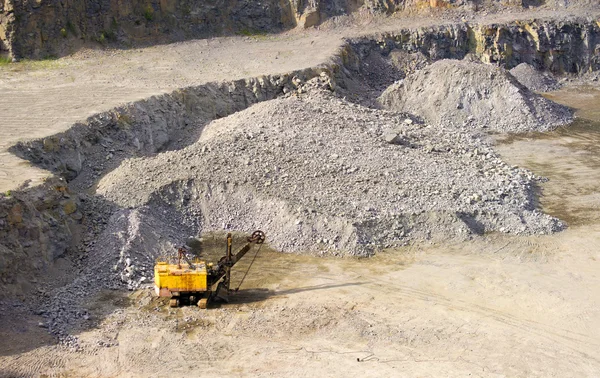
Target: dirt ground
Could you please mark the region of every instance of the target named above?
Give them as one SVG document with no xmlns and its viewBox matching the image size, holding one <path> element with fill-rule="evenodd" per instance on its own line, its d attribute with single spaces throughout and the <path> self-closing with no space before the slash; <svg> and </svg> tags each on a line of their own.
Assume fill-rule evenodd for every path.
<svg viewBox="0 0 600 378">
<path fill-rule="evenodd" d="M 541 209 L 570 223 L 566 231 L 551 235 L 526 237 L 492 233 L 467 242 L 444 244 L 423 244 L 385 251 L 369 259 L 320 258 L 261 251 L 243 285 L 228 304 L 205 310 L 190 306 L 171 310 L 164 301 L 154 297 L 151 286 L 134 292 L 106 291 L 88 299 L 89 321 L 76 333 L 83 347 L 82 351 L 57 344 L 40 322 L 44 319 L 12 308 L 10 317 L 0 316 L 0 377 L 49 376 L 67 377 L 260 376 L 328 377 L 351 376 L 461 377 L 600 376 L 600 159 L 600 89 L 575 87 L 549 95 L 554 100 L 580 109 L 577 115 L 591 119 L 551 133 L 498 139 L 498 150 L 506 161 L 551 179 L 540 187 Z M 338 49 L 343 36 L 364 33 L 361 27 L 263 37 L 223 38 L 124 51 L 82 51 L 74 56 L 53 61 L 26 62 L 0 67 L 0 191 L 11 189 L 28 180 L 36 181 L 48 175 L 5 151 L 16 141 L 53 134 L 92 114 L 131 101 L 187 85 L 289 71 L 322 63 Z M 389 21 L 377 26 L 369 25 L 369 32 L 438 22 L 431 20 Z M 239 282 L 251 259 L 245 259 L 236 267 L 233 283 Z M 55 275 L 72 270 L 67 261 L 57 261 Z M 495 22 L 514 14 L 492 18 Z M 533 14 L 523 13 L 518 16 L 526 19 Z"/>
<path fill-rule="evenodd" d="M 551 179 L 540 187 L 542 209 L 569 222 L 568 230 L 550 236 L 521 237 L 493 234 L 467 242 L 442 245 L 421 245 L 386 251 L 370 259 L 334 259 L 261 252 L 242 287 L 229 304 L 207 310 L 190 307 L 171 309 L 153 296 L 151 287 L 131 293 L 107 291 L 89 300 L 90 326 L 78 333 L 84 353 L 53 344 L 33 318 L 11 319 L 4 328 L 0 365 L 4 376 L 40 375 L 72 377 L 91 376 L 326 376 L 457 376 L 563 377 L 600 375 L 600 272 L 599 251 L 600 240 L 598 147 L 600 140 L 600 117 L 555 132 L 507 138 L 498 142 L 498 149 L 509 163 L 523 166 Z M 600 107 L 600 90 L 571 88 L 553 95 L 554 100 L 586 107 L 578 114 L 588 116 Z M 238 282 L 250 259 L 238 266 L 233 282 Z"/>
</svg>

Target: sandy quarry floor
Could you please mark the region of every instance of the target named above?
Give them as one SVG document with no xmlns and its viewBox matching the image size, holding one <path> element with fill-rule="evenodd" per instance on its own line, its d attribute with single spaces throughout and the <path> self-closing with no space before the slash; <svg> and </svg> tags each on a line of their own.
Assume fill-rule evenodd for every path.
<svg viewBox="0 0 600 378">
<path fill-rule="evenodd" d="M 526 19 L 545 17 L 561 18 L 576 15 L 589 15 L 589 11 L 565 10 L 523 11 L 513 14 L 509 8 L 506 13 L 480 16 L 476 21 L 472 15 L 452 15 L 440 14 L 425 18 L 380 19 L 362 18 L 351 25 L 333 26 L 327 30 L 293 31 L 278 35 L 247 37 L 217 38 L 128 50 L 83 50 L 72 56 L 52 61 L 29 62 L 0 66 L 0 89 L 2 96 L 0 103 L 0 191 L 14 189 L 28 180 L 39 182 L 47 173 L 8 153 L 7 149 L 18 141 L 48 136 L 68 129 L 73 124 L 99 112 L 108 110 L 121 104 L 184 87 L 214 81 L 231 80 L 262 75 L 282 73 L 317 65 L 326 61 L 343 42 L 343 38 L 393 30 L 467 20 L 482 23 L 505 22 L 515 19 Z"/>
<path fill-rule="evenodd" d="M 445 245 L 422 245 L 384 252 L 368 260 L 316 258 L 262 251 L 233 303 L 206 311 L 195 308 L 169 309 L 146 289 L 130 293 L 115 291 L 88 298 L 93 327 L 79 330 L 78 336 L 86 346 L 84 353 L 56 345 L 34 315 L 0 317 L 0 376 L 136 376 L 361 376 L 370 377 L 393 376 L 522 376 L 600 376 L 600 211 L 600 151 L 600 90 L 564 90 L 554 98 L 567 104 L 583 108 L 579 115 L 596 119 L 596 123 L 579 123 L 576 127 L 542 135 L 512 138 L 498 147 L 507 162 L 525 167 L 552 180 L 542 186 L 541 208 L 571 223 L 569 230 L 549 236 L 519 237 L 494 234 L 468 242 Z M 4 96 L 0 104 L 0 190 L 11 188 L 27 179 L 46 176 L 5 152 L 16 140 L 50 135 L 89 115 L 122 103 L 185 85 L 287 71 L 320 63 L 336 50 L 344 33 L 291 34 L 257 40 L 240 38 L 196 41 L 141 50 L 101 52 L 87 51 L 58 61 L 0 67 L 0 88 Z M 242 262 L 233 281 L 237 282 L 248 261 Z"/>
<path fill-rule="evenodd" d="M 261 252 L 242 288 L 230 304 L 205 311 L 192 307 L 172 310 L 152 296 L 150 288 L 130 293 L 104 292 L 87 303 L 96 325 L 77 334 L 85 347 L 85 354 L 52 344 L 34 318 L 5 320 L 0 365 L 4 374 L 20 376 L 44 373 L 69 377 L 92 376 L 314 376 L 462 376 L 559 377 L 600 375 L 600 265 L 599 166 L 600 118 L 595 123 L 581 122 L 572 128 L 534 136 L 514 137 L 499 144 L 499 151 L 510 163 L 524 166 L 551 179 L 542 188 L 541 207 L 548 212 L 571 222 L 569 230 L 549 236 L 519 237 L 494 234 L 465 243 L 415 246 L 385 252 L 366 260 L 317 258 Z M 600 90 L 566 90 L 554 97 L 564 103 L 585 104 L 587 116 L 600 106 Z M 235 282 L 247 265 L 240 265 Z"/>
</svg>

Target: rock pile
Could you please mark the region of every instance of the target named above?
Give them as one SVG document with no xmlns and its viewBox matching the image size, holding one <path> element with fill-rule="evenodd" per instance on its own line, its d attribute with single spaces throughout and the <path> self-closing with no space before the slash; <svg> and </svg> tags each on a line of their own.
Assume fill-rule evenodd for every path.
<svg viewBox="0 0 600 378">
<path fill-rule="evenodd" d="M 124 286 L 130 290 L 137 289 L 142 285 L 152 283 L 153 279 L 153 266 L 158 257 L 171 257 L 177 246 L 183 245 L 184 238 L 194 232 L 183 224 L 180 219 L 173 217 L 174 213 L 158 206 L 151 209 L 144 207 L 137 209 L 123 209 L 115 211 L 112 216 L 106 219 L 107 226 L 88 247 L 88 257 L 79 273 L 72 282 L 53 291 L 51 299 L 37 309 L 37 313 L 45 317 L 45 326 L 69 347 L 78 347 L 77 340 L 69 335 L 75 325 L 86 327 L 91 325 L 98 319 L 92 319 L 85 307 L 88 297 L 102 289 L 118 289 Z"/>
<path fill-rule="evenodd" d="M 547 131 L 568 123 L 572 120 L 572 112 L 567 108 L 550 101 L 532 92 L 524 86 L 507 71 L 501 68 L 479 63 L 453 60 L 440 60 L 392 85 L 379 98 L 379 104 L 386 109 L 413 113 L 423 117 L 434 124 L 445 124 L 454 126 L 505 132 Z"/>
<path fill-rule="evenodd" d="M 493 231 L 523 234 L 554 232 L 565 227 L 561 222 L 535 209 L 533 186 L 538 178 L 528 171 L 508 165 L 501 160 L 479 129 L 427 123 L 409 114 L 365 107 L 336 97 L 325 78 L 315 78 L 285 97 L 263 102 L 208 124 L 203 130 L 198 141 L 183 149 L 126 160 L 98 182 L 96 196 L 81 195 L 83 219 L 96 219 L 104 225 L 93 240 L 84 239 L 88 256 L 80 274 L 72 283 L 56 290 L 38 312 L 45 317 L 45 326 L 71 348 L 80 348 L 78 340 L 70 335 L 75 326 L 93 326 L 94 321 L 83 304 L 85 299 L 102 288 L 114 289 L 124 286 L 134 289 L 151 282 L 153 264 L 158 256 L 170 254 L 189 237 L 212 231 L 229 230 L 250 232 L 256 229 L 264 230 L 272 247 L 285 252 L 309 252 L 319 254 L 366 256 L 381 248 L 402 245 L 414 240 L 443 240 L 468 237 Z"/>
<path fill-rule="evenodd" d="M 530 172 L 506 165 L 483 138 L 468 130 L 433 127 L 419 122 L 405 114 L 367 108 L 341 100 L 322 90 L 313 90 L 300 95 L 264 102 L 228 117 L 210 123 L 204 130 L 198 142 L 182 150 L 163 153 L 153 158 L 129 159 L 98 183 L 98 193 L 124 208 L 160 208 L 182 217 L 182 222 L 197 227 L 198 232 L 227 229 L 250 231 L 259 228 L 264 230 L 275 248 L 285 251 L 308 251 L 339 254 L 368 255 L 379 248 L 403 244 L 414 239 L 465 237 L 470 234 L 491 231 L 523 233 L 547 233 L 562 228 L 560 221 L 534 210 L 532 185 L 535 178 Z"/>
<path fill-rule="evenodd" d="M 531 91 L 540 92 L 546 92 L 558 90 L 561 87 L 557 80 L 548 73 L 539 71 L 527 63 L 522 63 L 510 70 L 510 74 L 514 76 L 517 80 Z"/>
</svg>

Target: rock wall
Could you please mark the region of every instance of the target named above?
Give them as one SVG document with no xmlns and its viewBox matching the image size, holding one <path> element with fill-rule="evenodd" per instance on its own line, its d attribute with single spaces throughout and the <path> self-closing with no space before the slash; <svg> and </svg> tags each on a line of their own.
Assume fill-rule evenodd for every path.
<svg viewBox="0 0 600 378">
<path fill-rule="evenodd" d="M 433 9 L 452 9 L 461 8 L 467 11 L 485 10 L 490 11 L 495 11 L 504 7 L 524 7 L 548 5 L 553 7 L 560 6 L 564 7 L 571 6 L 588 6 L 595 5 L 594 0 L 577 0 L 573 1 L 565 0 L 297 0 L 292 3 L 293 7 L 300 15 L 307 11 L 317 10 L 319 16 L 319 20 L 323 20 L 327 18 L 351 13 L 361 9 L 379 13 L 391 14 L 396 12 L 415 13 L 426 11 Z"/>
<path fill-rule="evenodd" d="M 10 13 L 11 18 L 6 20 L 7 27 L 14 31 L 11 35 L 4 36 L 4 42 L 15 58 L 40 58 L 63 55 L 85 42 L 94 41 L 102 44 L 117 43 L 124 45 L 166 42 L 228 34 L 250 34 L 270 32 L 294 27 L 296 22 L 290 3 L 286 0 L 266 0 L 258 2 L 251 0 L 206 0 L 202 1 L 186 0 L 68 0 L 5 0 L 4 10 L 0 12 L 5 19 Z"/>
<path fill-rule="evenodd" d="M 468 55 L 477 60 L 487 63 L 497 64 L 509 69 L 521 63 L 527 63 L 541 70 L 545 70 L 560 74 L 565 73 L 582 73 L 600 69 L 600 20 L 573 19 L 567 22 L 548 20 L 519 21 L 507 24 L 472 25 L 466 24 L 457 24 L 411 30 L 404 30 L 351 41 L 345 52 L 345 59 L 354 64 L 375 50 L 387 55 L 394 50 L 400 50 L 412 53 L 420 52 L 432 61 L 443 59 L 463 59 Z"/>
<path fill-rule="evenodd" d="M 6 55 L 10 53 L 10 45 L 9 41 L 10 35 L 10 28 L 12 25 L 12 20 L 11 11 L 12 13 L 11 4 L 9 1 L 2 0 L 0 3 L 0 57 Z"/>
<path fill-rule="evenodd" d="M 479 9 L 493 10 L 508 6 L 537 6 L 547 3 L 553 6 L 576 6 L 595 5 L 594 0 L 426 0 L 266 0 L 262 1 L 246 0 L 130 0 L 0 0 L 0 53 L 8 54 L 18 59 L 25 58 L 39 59 L 69 54 L 84 44 L 92 42 L 105 45 L 128 46 L 173 42 L 187 39 L 236 34 L 247 35 L 280 31 L 298 26 L 307 28 L 316 25 L 332 17 L 353 13 L 360 9 L 373 12 L 390 14 L 396 12 L 418 12 L 435 8 L 464 8 L 467 12 Z"/>
<path fill-rule="evenodd" d="M 22 292 L 28 286 L 28 280 L 32 272 L 45 270 L 58 258 L 65 254 L 73 239 L 71 229 L 81 218 L 81 214 L 78 210 L 79 201 L 77 195 L 72 195 L 68 190 L 64 182 L 54 179 L 44 185 L 22 192 L 4 193 L 0 195 L 0 283 L 4 288 L 4 294 L 12 292 Z"/>
<path fill-rule="evenodd" d="M 15 58 L 42 58 L 66 55 L 87 42 L 126 46 L 173 42 L 182 40 L 234 34 L 249 35 L 285 30 L 296 26 L 311 27 L 330 17 L 351 13 L 361 8 L 390 13 L 407 8 L 430 6 L 430 0 L 266 0 L 262 1 L 246 0 L 132 0 L 1 0 L 0 7 L 0 49 L 7 51 Z"/>
</svg>

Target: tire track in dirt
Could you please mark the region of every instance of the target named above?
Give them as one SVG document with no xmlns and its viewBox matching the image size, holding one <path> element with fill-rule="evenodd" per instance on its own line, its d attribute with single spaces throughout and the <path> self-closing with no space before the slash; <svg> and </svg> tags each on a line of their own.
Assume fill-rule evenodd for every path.
<svg viewBox="0 0 600 378">
<path fill-rule="evenodd" d="M 45 373 L 51 376 L 66 369 L 69 365 L 69 361 L 73 355 L 64 348 L 58 347 L 42 347 L 34 350 L 30 352 L 9 357 L 0 357 L 0 377 L 38 377 Z"/>
<path fill-rule="evenodd" d="M 497 322 L 519 330 L 524 333 L 528 333 L 548 340 L 558 344 L 587 359 L 592 360 L 600 365 L 600 358 L 592 356 L 586 352 L 579 349 L 582 345 L 600 347 L 596 340 L 584 334 L 565 329 L 561 329 L 536 321 L 517 317 L 501 311 L 475 304 L 456 298 L 449 298 L 433 292 L 418 289 L 403 285 L 397 285 L 397 282 L 381 280 L 377 282 L 371 281 L 373 285 L 381 286 L 381 283 L 385 283 L 395 288 L 388 294 L 415 300 L 429 302 L 433 299 L 439 304 L 453 310 L 461 311 L 467 313 L 475 313 L 488 318 L 492 319 Z"/>
</svg>

